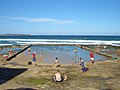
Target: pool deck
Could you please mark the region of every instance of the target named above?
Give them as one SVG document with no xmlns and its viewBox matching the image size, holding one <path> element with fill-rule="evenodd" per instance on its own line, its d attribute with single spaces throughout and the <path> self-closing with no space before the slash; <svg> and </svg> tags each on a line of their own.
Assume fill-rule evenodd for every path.
<svg viewBox="0 0 120 90">
<path fill-rule="evenodd" d="M 91 51 L 98 54 L 105 56 L 109 58 L 113 58 L 111 55 L 101 52 L 95 50 L 87 47 L 83 46 L 77 44 L 76 46 L 82 48 L 86 50 Z M 117 57 L 116 56 L 116 58 L 117 58 Z"/>
</svg>

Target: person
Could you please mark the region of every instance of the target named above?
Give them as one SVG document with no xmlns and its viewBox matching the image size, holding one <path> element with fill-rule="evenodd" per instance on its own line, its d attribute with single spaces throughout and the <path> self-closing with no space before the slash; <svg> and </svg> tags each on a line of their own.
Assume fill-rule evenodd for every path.
<svg viewBox="0 0 120 90">
<path fill-rule="evenodd" d="M 81 65 L 83 69 L 85 66 L 85 62 L 81 57 Z"/>
<path fill-rule="evenodd" d="M 104 50 L 103 48 L 103 51 L 106 51 L 106 46 L 103 46 Z"/>
<path fill-rule="evenodd" d="M 90 52 L 90 59 L 91 63 L 94 63 L 94 53 L 92 52 Z"/>
<path fill-rule="evenodd" d="M 60 50 L 62 50 L 62 46 L 60 46 Z"/>
<path fill-rule="evenodd" d="M 58 69 L 56 74 L 55 72 L 55 76 L 53 78 L 54 81 L 59 82 L 63 81 L 62 76 L 62 75 Z"/>
<path fill-rule="evenodd" d="M 81 57 L 78 61 L 78 65 L 83 66 L 81 67 L 85 67 L 85 62 Z"/>
<path fill-rule="evenodd" d="M 28 48 L 28 55 L 30 55 L 31 49 L 32 48 Z"/>
<path fill-rule="evenodd" d="M 54 49 L 55 50 L 56 50 L 55 46 Z"/>
<path fill-rule="evenodd" d="M 86 67 L 86 63 L 81 57 L 78 62 L 78 64 L 82 66 L 81 70 L 84 72 L 88 71 L 90 70 Z"/>
<path fill-rule="evenodd" d="M 86 67 L 86 63 L 81 57 L 80 59 L 82 68 L 80 69 L 84 72 L 88 71 L 90 70 Z"/>
<path fill-rule="evenodd" d="M 56 56 L 55 62 L 55 66 L 57 67 L 61 66 L 58 64 L 58 58 Z"/>
<path fill-rule="evenodd" d="M 58 64 L 58 58 L 56 56 L 55 63 L 56 64 Z"/>
<path fill-rule="evenodd" d="M 78 61 L 78 65 L 82 65 L 82 59 L 81 57 Z"/>
<path fill-rule="evenodd" d="M 11 57 L 13 53 L 12 50 L 9 50 L 9 57 Z"/>
<path fill-rule="evenodd" d="M 32 61 L 33 65 L 36 65 L 36 53 L 35 51 L 32 55 Z"/>
<path fill-rule="evenodd" d="M 8 57 L 8 55 L 6 54 L 2 56 L 5 58 L 3 59 L 7 59 Z"/>
<path fill-rule="evenodd" d="M 75 54 L 76 54 L 78 50 L 76 49 L 74 49 Z"/>
<path fill-rule="evenodd" d="M 72 60 L 72 66 L 74 63 L 73 58 Z"/>
<path fill-rule="evenodd" d="M 42 61 L 43 60 L 43 56 L 41 50 L 40 52 L 40 60 Z"/>
<path fill-rule="evenodd" d="M 67 75 L 65 73 L 64 75 L 64 81 L 68 80 L 67 79 Z"/>
</svg>

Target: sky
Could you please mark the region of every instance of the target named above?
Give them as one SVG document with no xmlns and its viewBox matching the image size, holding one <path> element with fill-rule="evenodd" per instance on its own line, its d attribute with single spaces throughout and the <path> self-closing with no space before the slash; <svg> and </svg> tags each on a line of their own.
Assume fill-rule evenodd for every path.
<svg viewBox="0 0 120 90">
<path fill-rule="evenodd" d="M 0 0 L 0 34 L 23 34 L 42 35 L 120 35 L 120 0 Z"/>
</svg>

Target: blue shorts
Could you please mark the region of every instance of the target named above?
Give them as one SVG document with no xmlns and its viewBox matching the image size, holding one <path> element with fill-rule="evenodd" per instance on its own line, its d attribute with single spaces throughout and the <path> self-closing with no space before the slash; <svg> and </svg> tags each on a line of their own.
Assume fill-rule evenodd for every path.
<svg viewBox="0 0 120 90">
<path fill-rule="evenodd" d="M 33 62 L 36 62 L 36 58 L 33 58 Z"/>
</svg>

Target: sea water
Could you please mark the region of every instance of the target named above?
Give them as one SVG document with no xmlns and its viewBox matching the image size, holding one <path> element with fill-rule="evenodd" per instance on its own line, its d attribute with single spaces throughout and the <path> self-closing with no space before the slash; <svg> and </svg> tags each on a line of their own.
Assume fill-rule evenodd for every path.
<svg viewBox="0 0 120 90">
<path fill-rule="evenodd" d="M 88 45 L 93 44 L 91 45 L 101 44 L 105 44 L 109 45 L 116 44 L 114 43 L 120 44 L 120 36 L 98 36 L 92 35 L 94 36 L 90 35 L 92 36 L 88 35 L 10 35 L 6 36 L 8 35 L 4 35 L 2 36 L 1 34 L 0 39 L 0 46 L 13 45 L 19 45 L 34 44 L 75 44 Z"/>
</svg>

